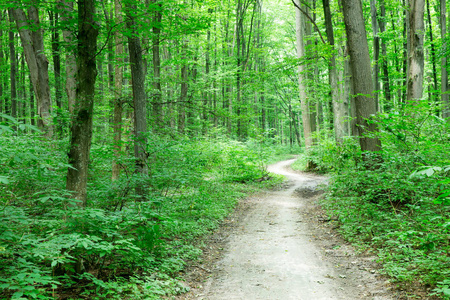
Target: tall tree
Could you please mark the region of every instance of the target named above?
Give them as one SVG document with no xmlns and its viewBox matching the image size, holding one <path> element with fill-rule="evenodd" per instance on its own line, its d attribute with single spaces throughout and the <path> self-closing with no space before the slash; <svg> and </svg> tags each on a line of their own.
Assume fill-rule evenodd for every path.
<svg viewBox="0 0 450 300">
<path fill-rule="evenodd" d="M 178 119 L 177 126 L 178 130 L 181 134 L 185 134 L 186 118 L 186 105 L 188 94 L 188 67 L 187 54 L 188 42 L 186 38 L 182 43 L 181 50 L 182 54 L 182 65 L 180 69 L 180 76 L 181 80 L 180 87 L 180 94 L 178 108 Z"/>
<path fill-rule="evenodd" d="M 444 54 L 441 59 L 441 100 L 443 108 L 443 118 L 450 118 L 450 104 L 448 90 L 449 85 L 448 82 L 447 59 L 447 56 Z M 443 49 L 443 53 L 447 53 L 447 48 L 448 46 L 446 41 L 447 33 L 446 29 L 447 24 L 446 19 L 446 0 L 440 0 L 440 24 L 442 45 Z"/>
<path fill-rule="evenodd" d="M 68 154 L 70 167 L 68 171 L 66 185 L 67 190 L 71 191 L 74 198 L 80 201 L 79 206 L 86 206 L 88 166 L 92 135 L 93 115 L 93 111 L 95 92 L 95 83 L 97 75 L 96 63 L 97 45 L 98 30 L 94 18 L 96 13 L 95 0 L 78 0 L 78 23 L 77 72 L 77 78 L 76 101 L 74 107 L 71 128 L 71 136 L 69 152 Z"/>
<path fill-rule="evenodd" d="M 437 64 L 436 54 L 434 40 L 433 31 L 433 27 L 431 15 L 430 4 L 430 0 L 426 0 L 426 5 L 428 25 L 428 34 L 430 41 L 430 50 L 432 69 L 433 85 L 429 84 L 429 89 L 428 87 L 429 95 L 429 100 L 432 105 L 435 106 L 438 104 L 437 98 L 436 91 L 438 88 L 437 72 L 437 68 L 436 64 Z"/>
<path fill-rule="evenodd" d="M 114 66 L 114 113 L 113 120 L 114 142 L 114 157 L 112 165 L 112 181 L 118 179 L 120 172 L 120 166 L 117 161 L 120 156 L 122 145 L 121 146 L 122 134 L 122 124 L 123 104 L 124 102 L 122 98 L 123 74 L 123 58 L 124 50 L 122 33 L 117 29 L 114 34 L 115 38 L 115 54 L 116 62 Z M 122 9 L 122 2 L 119 0 L 114 0 L 116 24 L 120 24 L 123 22 Z"/>
<path fill-rule="evenodd" d="M 423 95 L 424 60 L 424 14 L 425 0 L 409 0 L 409 12 L 408 51 L 408 63 L 407 86 L 407 100 L 420 100 Z"/>
<path fill-rule="evenodd" d="M 301 103 L 302 117 L 303 127 L 305 142 L 305 147 L 309 148 L 313 145 L 314 141 L 312 134 L 315 129 L 313 126 L 315 120 L 311 116 L 310 105 L 306 91 L 307 90 L 306 83 L 306 70 L 305 61 L 300 61 L 298 68 L 298 82 L 300 99 Z M 301 4 L 299 0 L 296 0 L 296 17 L 296 40 L 297 56 L 300 60 L 304 60 L 306 55 L 305 42 L 304 43 L 305 33 L 305 21 L 303 15 L 299 8 Z"/>
<path fill-rule="evenodd" d="M 9 109 L 9 111 L 12 117 L 17 117 L 17 80 L 17 64 L 15 42 L 15 36 L 14 31 L 10 27 L 9 36 L 9 40 L 10 74 L 10 99 L 11 103 Z M 13 23 L 13 15 L 12 9 L 8 10 L 10 22 Z"/>
<path fill-rule="evenodd" d="M 381 40 L 382 61 L 381 64 L 383 72 L 382 78 L 385 101 L 385 105 L 388 109 L 392 107 L 392 104 L 389 73 L 387 49 L 386 38 L 382 37 Z M 384 0 L 380 0 L 380 14 L 378 20 L 380 31 L 381 36 L 386 30 L 386 12 Z"/>
<path fill-rule="evenodd" d="M 57 11 L 56 12 L 50 11 L 49 14 L 49 19 L 52 27 L 51 30 L 51 38 L 53 65 L 55 84 L 55 99 L 58 109 L 62 110 L 62 105 L 61 100 L 62 102 L 61 83 L 61 67 L 60 48 L 59 31 L 58 27 L 59 19 L 59 15 Z"/>
<path fill-rule="evenodd" d="M 131 3 L 125 3 L 124 8 L 127 18 L 126 23 L 131 35 L 128 36 L 128 45 L 131 69 L 132 89 L 133 93 L 134 113 L 134 123 L 135 139 L 134 144 L 135 166 L 135 172 L 143 177 L 136 187 L 136 192 L 142 201 L 147 193 L 143 182 L 148 174 L 147 157 L 147 142 L 146 138 L 147 126 L 147 107 L 146 105 L 147 99 L 145 91 L 145 80 L 144 61 L 142 55 L 142 50 L 135 13 L 137 8 L 136 2 Z"/>
<path fill-rule="evenodd" d="M 373 93 L 373 83 L 371 73 L 371 64 L 368 47 L 365 25 L 363 16 L 361 0 L 342 0 L 344 20 L 347 37 L 347 41 L 350 58 L 353 86 L 353 97 L 355 98 L 356 124 L 359 134 L 359 141 L 360 147 L 363 152 L 370 151 L 381 151 L 381 143 L 379 138 L 368 135 L 378 131 L 377 125 L 369 120 L 377 113 L 376 103 Z M 369 160 L 370 156 L 365 155 L 364 157 Z"/>
<path fill-rule="evenodd" d="M 378 94 L 380 89 L 379 74 L 379 67 L 380 45 L 380 41 L 378 31 L 377 13 L 376 0 L 370 0 L 371 16 L 373 36 L 373 55 L 374 59 L 373 68 L 373 76 L 375 93 L 372 95 L 375 99 L 376 106 L 378 111 Z"/>
<path fill-rule="evenodd" d="M 4 49 L 3 34 L 3 24 L 4 16 L 3 11 L 0 10 L 0 74 L 1 72 L 0 79 L 0 114 L 4 112 L 4 82 L 5 82 L 3 74 L 5 73 L 5 69 L 3 68 L 7 65 L 6 64 L 4 60 L 4 54 L 2 49 Z M 1 122 L 2 118 L 0 118 Z"/>
<path fill-rule="evenodd" d="M 34 0 L 29 3 L 27 8 L 28 16 L 24 11 L 25 7 L 23 2 L 19 7 L 12 9 L 12 14 L 15 20 L 20 36 L 32 81 L 35 95 L 36 95 L 38 112 L 39 117 L 38 124 L 40 128 L 44 129 L 48 137 L 52 136 L 53 132 L 51 116 L 51 103 L 49 81 L 48 66 L 49 62 L 45 54 L 43 29 L 41 28 L 38 10 L 38 1 Z"/>
<path fill-rule="evenodd" d="M 63 40 L 64 38 L 66 52 L 65 53 L 65 70 L 66 74 L 65 81 L 65 88 L 67 96 L 69 112 L 73 112 L 75 104 L 76 94 L 76 84 L 77 64 L 75 56 L 75 51 L 77 46 L 75 34 L 73 30 L 71 30 L 71 24 L 73 9 L 74 2 L 67 0 L 58 0 L 59 5 L 60 9 L 61 20 L 63 23 Z"/>
<path fill-rule="evenodd" d="M 162 126 L 162 103 L 161 72 L 160 40 L 161 31 L 162 11 L 162 3 L 158 0 L 152 0 L 153 6 L 155 10 L 154 14 L 152 31 L 153 35 L 152 46 L 153 72 L 153 88 L 152 109 L 153 117 L 155 124 L 155 129 L 160 130 Z"/>
<path fill-rule="evenodd" d="M 330 5 L 329 0 L 323 0 L 323 6 L 325 19 L 325 23 L 327 38 L 329 44 L 331 49 L 331 55 L 329 63 L 329 79 L 330 85 L 333 104 L 334 124 L 335 135 L 337 142 L 342 142 L 342 138 L 347 134 L 346 120 L 348 116 L 348 106 L 347 99 L 344 98 L 344 94 L 342 89 L 338 82 L 339 81 L 336 60 L 336 53 L 332 20 Z"/>
</svg>

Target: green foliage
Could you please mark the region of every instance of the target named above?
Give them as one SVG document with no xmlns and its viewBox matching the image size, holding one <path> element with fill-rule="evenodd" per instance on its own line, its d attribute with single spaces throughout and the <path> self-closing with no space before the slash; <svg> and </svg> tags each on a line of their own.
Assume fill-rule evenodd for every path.
<svg viewBox="0 0 450 300">
<path fill-rule="evenodd" d="M 366 168 L 363 157 L 352 139 L 345 140 L 340 145 L 330 140 L 323 140 L 309 151 L 306 158 L 314 161 L 320 168 L 333 174 L 327 197 L 323 201 L 323 205 L 339 226 L 343 235 L 362 250 L 369 251 L 377 254 L 383 266 L 382 272 L 388 275 L 396 282 L 407 282 L 435 287 L 434 294 L 448 298 L 448 279 L 450 275 L 450 259 L 448 255 L 450 251 L 449 235 L 450 223 L 450 173 L 449 160 L 450 146 L 449 123 L 433 116 L 433 111 L 423 104 L 405 105 L 402 111 L 393 110 L 379 116 L 378 121 L 383 147 L 381 154 L 382 162 L 375 168 Z"/>
<path fill-rule="evenodd" d="M 19 137 L 6 134 L 0 137 L 0 172 L 2 180 L 0 184 L 0 276 L 1 298 L 22 299 L 53 299 L 59 295 L 74 295 L 92 299 L 122 299 L 126 297 L 134 299 L 159 299 L 164 296 L 174 295 L 188 290 L 177 277 L 188 261 L 195 260 L 201 256 L 202 238 L 216 228 L 222 219 L 230 213 L 239 199 L 252 190 L 255 184 L 241 185 L 242 181 L 250 182 L 261 177 L 265 171 L 263 161 L 267 151 L 250 143 L 246 144 L 219 139 L 212 141 L 204 139 L 167 139 L 148 134 L 148 147 L 150 176 L 144 179 L 136 177 L 133 172 L 134 160 L 132 154 L 124 153 L 120 158 L 122 173 L 118 180 L 111 182 L 109 171 L 112 159 L 112 146 L 94 144 L 91 154 L 88 208 L 80 208 L 64 189 L 67 168 L 64 141 L 59 146 L 38 137 L 26 135 Z M 150 195 L 145 201 L 136 201 L 134 189 L 139 180 L 144 180 Z"/>
</svg>

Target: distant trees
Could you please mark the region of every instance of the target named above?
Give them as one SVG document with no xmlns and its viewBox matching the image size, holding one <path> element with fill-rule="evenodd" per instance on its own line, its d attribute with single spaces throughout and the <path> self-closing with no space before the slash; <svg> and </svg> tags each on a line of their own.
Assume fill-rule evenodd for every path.
<svg viewBox="0 0 450 300">
<path fill-rule="evenodd" d="M 93 61 L 77 52 L 86 49 L 79 45 L 88 41 L 80 38 L 78 14 L 84 2 L 59 0 L 55 3 L 31 2 L 0 3 L 0 68 L 0 110 L 30 124 L 36 121 L 49 138 L 64 138 L 71 132 L 70 162 L 77 171 L 67 171 L 73 176 L 86 173 L 81 166 L 75 167 L 75 148 L 81 145 L 75 131 L 82 132 L 88 141 L 91 121 L 94 140 L 110 146 L 113 154 L 111 179 L 120 179 L 124 155 L 131 154 L 130 142 L 137 142 L 136 171 L 147 176 L 144 168 L 151 168 L 151 160 L 146 161 L 149 150 L 144 137 L 153 134 L 175 138 L 181 136 L 195 137 L 222 134 L 242 140 L 256 139 L 292 145 L 299 144 L 312 149 L 315 142 L 331 138 L 342 146 L 349 136 L 358 136 L 363 151 L 378 151 L 381 143 L 371 134 L 377 132 L 373 116 L 379 113 L 401 112 L 409 100 L 430 102 L 433 106 L 433 113 L 444 118 L 449 117 L 448 82 L 446 1 L 440 1 L 440 6 L 428 5 L 424 20 L 424 0 L 398 1 L 374 0 L 359 10 L 360 1 L 313 0 L 296 2 L 297 8 L 291 3 L 276 4 L 257 0 L 234 0 L 218 2 L 177 1 L 169 3 L 160 0 L 118 2 L 109 0 L 94 3 L 95 21 L 92 26 L 98 33 Z M 74 123 L 83 111 L 94 118 L 82 126 Z M 364 27 L 364 19 L 359 19 L 361 12 L 370 17 L 371 26 Z M 85 165 L 89 160 L 87 142 L 83 151 Z M 80 66 L 89 67 L 91 71 L 79 70 Z M 363 39 L 364 28 L 370 28 Z M 90 60 L 87 66 L 80 59 Z M 64 82 L 66 94 L 61 92 Z M 52 134 L 54 125 L 58 134 Z M 356 29 L 362 35 L 354 35 Z"/>
</svg>

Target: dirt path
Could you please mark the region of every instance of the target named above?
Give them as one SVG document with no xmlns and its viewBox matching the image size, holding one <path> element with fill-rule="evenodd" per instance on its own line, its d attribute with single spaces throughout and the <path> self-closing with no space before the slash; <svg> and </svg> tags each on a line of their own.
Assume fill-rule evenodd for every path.
<svg viewBox="0 0 450 300">
<path fill-rule="evenodd" d="M 351 248 L 336 236 L 329 224 L 323 217 L 315 202 L 318 192 L 315 187 L 325 182 L 325 177 L 296 173 L 287 168 L 295 160 L 289 160 L 270 166 L 268 171 L 286 176 L 289 180 L 288 186 L 282 190 L 269 192 L 259 197 L 246 200 L 246 208 L 241 210 L 240 215 L 235 216 L 234 225 L 227 229 L 232 232 L 227 236 L 222 257 L 212 264 L 209 279 L 184 299 L 242 299 L 246 300 L 257 299 L 303 299 L 307 300 L 322 299 L 394 299 L 387 290 L 382 280 L 378 279 L 372 258 L 356 257 Z M 208 271 L 204 267 L 198 267 Z"/>
</svg>

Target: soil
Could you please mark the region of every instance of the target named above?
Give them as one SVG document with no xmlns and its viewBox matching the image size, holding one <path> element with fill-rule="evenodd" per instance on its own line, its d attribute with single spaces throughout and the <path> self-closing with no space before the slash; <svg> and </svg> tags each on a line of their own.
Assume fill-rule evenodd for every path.
<svg viewBox="0 0 450 300">
<path fill-rule="evenodd" d="M 293 171 L 289 167 L 295 159 L 268 166 L 270 172 L 283 175 L 289 180 L 280 190 L 271 191 L 243 200 L 239 205 L 234 214 L 226 220 L 220 230 L 212 235 L 204 252 L 203 261 L 192 264 L 185 275 L 191 292 L 176 297 L 179 299 L 242 299 L 246 300 L 259 299 L 298 299 L 302 300 L 337 299 L 407 299 L 402 293 L 391 288 L 390 283 L 377 272 L 378 267 L 374 257 L 356 253 L 354 249 L 340 238 L 333 225 L 317 203 L 322 192 L 321 188 L 327 181 L 326 177 Z"/>
</svg>

